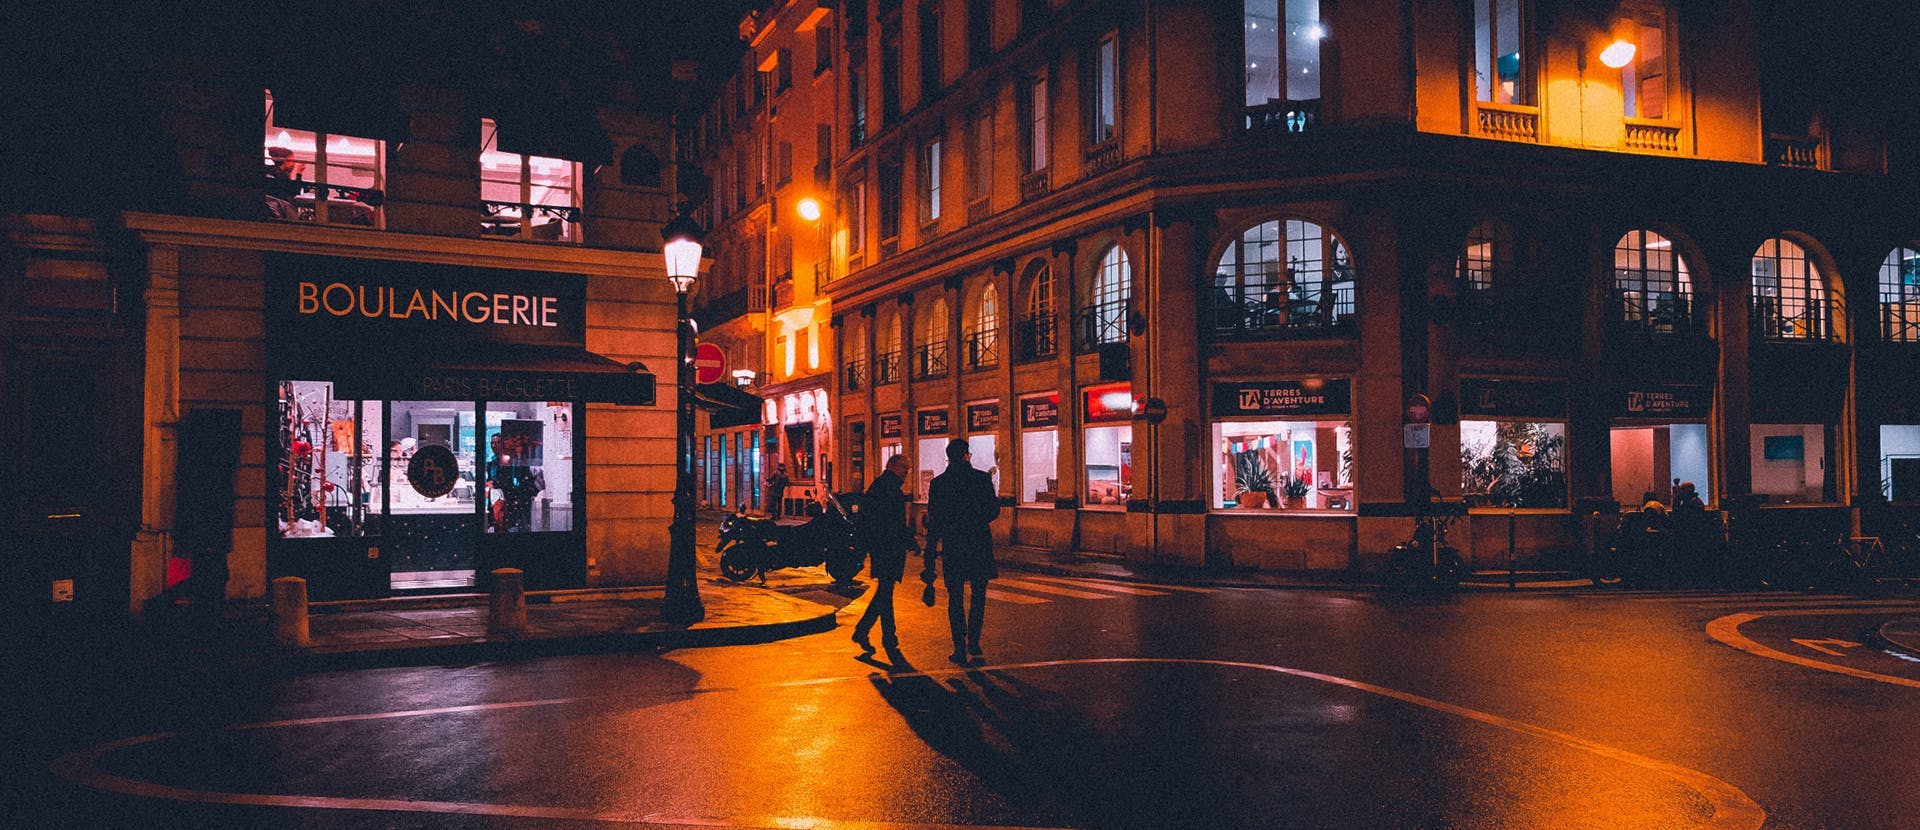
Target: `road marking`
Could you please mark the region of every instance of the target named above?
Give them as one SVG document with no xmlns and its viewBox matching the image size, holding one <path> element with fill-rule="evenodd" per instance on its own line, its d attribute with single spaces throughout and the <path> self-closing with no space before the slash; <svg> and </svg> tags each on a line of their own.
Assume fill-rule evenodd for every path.
<svg viewBox="0 0 1920 830">
<path fill-rule="evenodd" d="M 1920 688 L 1920 680 L 1881 674 L 1782 652 L 1754 641 L 1739 632 L 1739 626 L 1766 615 L 1749 612 L 1743 612 L 1720 617 L 1708 623 L 1706 631 L 1712 638 L 1726 645 L 1763 657 L 1812 668 L 1900 686 Z M 1835 612 L 1816 610 L 1774 612 L 1776 616 L 1798 616 L 1829 615 Z"/>
<path fill-rule="evenodd" d="M 1124 594 L 1143 596 L 1167 596 L 1168 592 L 1135 587 L 1120 583 L 1025 574 L 1019 579 L 1026 580 L 1035 580 L 1076 586 L 1104 591 L 1111 591 Z"/>
<path fill-rule="evenodd" d="M 979 828 L 975 825 L 905 824 L 773 816 L 713 818 L 670 817 L 627 810 L 598 810 L 527 805 L 222 792 L 184 788 L 127 778 L 99 770 L 97 762 L 107 754 L 131 747 L 181 737 L 180 732 L 162 732 L 114 741 L 64 756 L 51 764 L 52 770 L 67 780 L 93 788 L 135 796 L 190 802 L 252 806 L 479 815 L 626 823 L 658 827 L 756 826 L 767 827 L 829 827 L 851 830 L 891 830 L 898 827 Z M 889 677 L 936 677 L 990 670 L 998 671 L 1114 664 L 1164 664 L 1214 666 L 1262 671 L 1313 680 L 1377 695 L 1551 741 L 1662 774 L 1699 793 L 1714 811 L 1706 826 L 1723 830 L 1758 830 L 1766 820 L 1766 812 L 1740 789 L 1712 775 L 1540 726 L 1387 687 L 1308 670 L 1257 663 L 1190 658 L 1137 658 L 1070 659 L 893 673 Z M 271 728 L 290 725 L 342 722 L 580 703 L 584 698 L 563 698 L 258 722 L 223 727 L 228 731 Z M 873 673 L 777 683 L 774 688 L 872 680 Z M 1015 830 L 1011 828 L 980 828 L 984 830 Z"/>
<path fill-rule="evenodd" d="M 1053 601 L 1046 598 L 1007 592 L 990 588 L 986 591 L 986 595 L 990 600 L 1018 604 L 1040 604 Z"/>
<path fill-rule="evenodd" d="M 1817 639 L 1809 639 L 1791 638 L 1791 641 L 1804 647 L 1833 656 L 1846 656 L 1843 652 L 1833 650 L 1822 646 L 1837 646 L 1843 648 L 1858 648 L 1860 643 L 1833 638 Z"/>
<path fill-rule="evenodd" d="M 1050 585 L 1028 582 L 1022 580 L 1001 578 L 996 580 L 999 585 L 1016 589 L 1080 599 L 1091 599 L 1100 600 L 1116 598 L 1115 595 L 1090 592 Z"/>
</svg>

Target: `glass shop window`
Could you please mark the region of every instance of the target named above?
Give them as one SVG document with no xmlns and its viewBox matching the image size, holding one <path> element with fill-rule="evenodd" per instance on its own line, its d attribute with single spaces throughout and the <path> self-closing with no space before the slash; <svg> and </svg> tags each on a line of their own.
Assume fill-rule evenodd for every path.
<svg viewBox="0 0 1920 830">
<path fill-rule="evenodd" d="M 1132 426 L 1128 425 L 1086 427 L 1083 448 L 1087 481 L 1086 505 L 1125 505 L 1131 494 L 1132 480 Z"/>
<path fill-rule="evenodd" d="M 580 163 L 560 159 L 501 152 L 497 148 L 497 127 L 491 119 L 482 119 L 482 148 L 480 156 L 482 210 L 482 232 L 484 236 L 580 242 L 581 197 L 579 184 L 582 179 Z"/>
<path fill-rule="evenodd" d="M 486 430 L 487 529 L 488 533 L 568 531 L 575 527 L 572 423 L 574 419 L 572 404 L 557 402 L 486 402 Z M 462 425 L 462 444 L 470 438 L 470 426 Z"/>
<path fill-rule="evenodd" d="M 1021 432 L 1021 489 L 1020 498 L 1022 503 L 1054 503 L 1058 496 L 1058 453 L 1059 441 L 1057 429 L 1047 428 Z"/>
<path fill-rule="evenodd" d="M 380 457 L 385 412 L 382 401 L 336 400 L 331 382 L 309 381 L 285 381 L 279 384 L 276 427 L 271 434 L 274 467 L 269 470 L 269 486 L 279 538 L 324 538 L 378 535 L 386 490 L 392 480 Z"/>
<path fill-rule="evenodd" d="M 1343 420 L 1293 421 L 1268 420 L 1220 422 L 1213 426 L 1215 508 L 1276 508 L 1290 510 L 1355 510 L 1353 430 L 1351 421 Z"/>
<path fill-rule="evenodd" d="M 1882 425 L 1880 429 L 1879 473 L 1882 496 L 1891 502 L 1902 503 L 1920 503 L 1920 425 Z"/>
<path fill-rule="evenodd" d="M 1766 496 L 1772 504 L 1829 503 L 1837 500 L 1834 464 L 1830 456 L 1834 427 L 1822 424 L 1753 424 L 1750 428 L 1750 457 L 1753 493 Z"/>
<path fill-rule="evenodd" d="M 976 468 L 988 472 L 991 477 L 995 493 L 1000 493 L 1001 476 L 1000 471 L 1001 466 L 997 448 L 997 438 L 995 433 L 970 434 L 966 439 L 972 456 L 971 464 Z"/>
<path fill-rule="evenodd" d="M 1473 421 L 1462 420 L 1461 425 L 1461 460 L 1463 472 L 1462 493 L 1469 507 L 1532 508 L 1564 509 L 1568 504 L 1568 482 L 1566 464 L 1566 426 L 1565 422 Z"/>
<path fill-rule="evenodd" d="M 1710 454 L 1707 425 L 1703 423 L 1675 423 L 1643 426 L 1619 426 L 1612 428 L 1610 454 L 1613 497 L 1625 511 L 1646 504 L 1648 494 L 1671 508 L 1673 490 L 1682 482 L 1693 483 L 1702 501 L 1713 501 L 1709 472 Z"/>
<path fill-rule="evenodd" d="M 266 114 L 263 147 L 264 177 L 264 210 L 270 219 L 383 227 L 385 142 L 380 140 L 285 128 L 275 124 L 272 92 L 265 93 Z"/>
<path fill-rule="evenodd" d="M 950 439 L 945 436 L 919 438 L 916 445 L 917 471 L 913 484 L 915 501 L 926 502 L 929 485 L 932 479 L 945 471 L 948 464 L 945 454 L 945 447 Z"/>
</svg>

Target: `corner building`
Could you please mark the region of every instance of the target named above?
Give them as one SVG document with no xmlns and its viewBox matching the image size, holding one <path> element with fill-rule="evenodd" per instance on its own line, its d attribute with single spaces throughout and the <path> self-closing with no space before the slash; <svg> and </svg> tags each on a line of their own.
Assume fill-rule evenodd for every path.
<svg viewBox="0 0 1920 830">
<path fill-rule="evenodd" d="M 1589 519 L 1693 482 L 1712 507 L 1756 501 L 1767 519 L 1836 532 L 1919 503 L 1920 392 L 1909 382 L 1920 343 L 1920 228 L 1910 211 L 1911 167 L 1867 93 L 1899 85 L 1874 24 L 1809 3 L 1551 3 L 1520 0 L 1263 0 L 1155 3 L 958 0 L 820 3 L 797 0 L 761 12 L 738 84 L 775 89 L 756 68 L 783 62 L 793 20 L 833 48 L 807 97 L 769 91 L 763 117 L 809 124 L 830 140 L 824 176 L 777 191 L 759 207 L 784 227 L 791 199 L 809 195 L 831 205 L 826 295 L 832 303 L 834 459 L 851 488 L 897 453 L 911 458 L 916 496 L 943 465 L 942 443 L 965 437 L 1011 507 L 994 526 L 1001 543 L 1157 561 L 1282 570 L 1376 568 L 1429 496 L 1465 509 L 1451 536 L 1476 565 L 1566 561 L 1588 543 Z M 719 222 L 758 199 L 717 186 L 706 207 Z"/>
</svg>

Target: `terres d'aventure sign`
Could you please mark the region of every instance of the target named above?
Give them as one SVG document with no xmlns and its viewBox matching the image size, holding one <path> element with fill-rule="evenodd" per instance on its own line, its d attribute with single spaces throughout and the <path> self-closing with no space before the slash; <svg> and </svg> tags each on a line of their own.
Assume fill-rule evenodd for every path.
<svg viewBox="0 0 1920 830">
<path fill-rule="evenodd" d="M 1295 381 L 1270 381 L 1235 383 L 1216 383 L 1212 385 L 1212 407 L 1214 416 L 1238 416 L 1345 415 L 1351 411 L 1351 380 L 1346 378 L 1321 379 L 1314 378 Z"/>
</svg>

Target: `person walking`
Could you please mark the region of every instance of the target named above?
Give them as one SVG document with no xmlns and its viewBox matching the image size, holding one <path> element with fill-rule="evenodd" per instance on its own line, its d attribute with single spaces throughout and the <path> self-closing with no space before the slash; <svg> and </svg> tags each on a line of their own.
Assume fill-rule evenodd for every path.
<svg viewBox="0 0 1920 830">
<path fill-rule="evenodd" d="M 770 518 L 777 520 L 784 516 L 784 499 L 786 490 L 790 482 L 783 463 L 776 463 L 767 477 L 765 484 L 767 492 L 767 513 Z"/>
<path fill-rule="evenodd" d="M 854 628 L 852 639 L 866 655 L 871 655 L 875 650 L 869 639 L 869 634 L 877 621 L 882 633 L 881 645 L 891 653 L 898 646 L 893 601 L 896 584 L 903 578 L 907 553 L 915 545 L 906 520 L 906 493 L 902 490 L 909 468 L 904 456 L 894 456 L 888 460 L 882 473 L 877 476 L 866 491 L 863 506 L 866 536 L 871 558 L 870 573 L 876 582 L 875 593 Z"/>
<path fill-rule="evenodd" d="M 953 652 L 948 659 L 958 665 L 970 665 L 983 654 L 980 644 L 988 580 L 998 576 L 989 524 L 1002 510 L 990 476 L 970 465 L 971 451 L 965 439 L 954 439 L 945 447 L 949 465 L 946 471 L 933 479 L 928 488 L 926 519 L 928 535 L 922 578 L 931 585 L 936 557 L 945 561 L 944 579 Z"/>
</svg>

